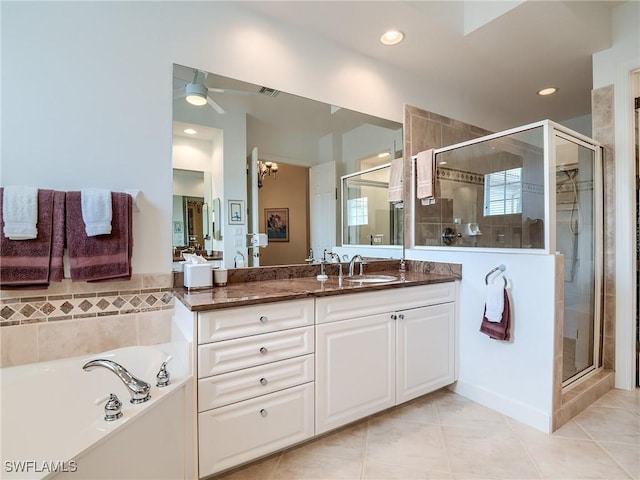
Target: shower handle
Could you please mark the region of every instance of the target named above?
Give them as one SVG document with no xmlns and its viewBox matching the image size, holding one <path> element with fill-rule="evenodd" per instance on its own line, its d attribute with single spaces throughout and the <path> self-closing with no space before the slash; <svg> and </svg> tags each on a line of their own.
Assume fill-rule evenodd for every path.
<svg viewBox="0 0 640 480">
<path fill-rule="evenodd" d="M 455 239 L 460 237 L 463 235 L 460 233 L 456 233 L 456 232 L 453 228 L 447 227 L 443 230 L 442 236 L 442 240 L 445 245 L 449 245 L 453 243 Z"/>
</svg>

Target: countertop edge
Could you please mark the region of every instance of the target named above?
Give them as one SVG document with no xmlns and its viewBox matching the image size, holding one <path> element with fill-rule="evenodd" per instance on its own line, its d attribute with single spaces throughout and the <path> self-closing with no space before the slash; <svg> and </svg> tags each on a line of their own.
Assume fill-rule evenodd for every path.
<svg viewBox="0 0 640 480">
<path fill-rule="evenodd" d="M 270 294 L 258 295 L 248 298 L 237 297 L 226 300 L 217 300 L 213 298 L 207 302 L 200 300 L 196 302 L 191 302 L 188 296 L 195 295 L 180 288 L 173 289 L 175 297 L 192 312 L 203 312 L 222 309 L 301 299 L 326 297 L 338 295 L 346 295 L 399 288 L 403 288 L 433 284 L 454 282 L 461 279 L 457 276 L 424 273 L 422 278 L 415 278 L 375 284 L 358 285 L 348 284 L 338 288 L 335 284 L 335 278 L 327 289 L 302 289 Z M 221 288 L 226 287 L 214 287 L 213 289 L 196 292 L 201 295 L 213 294 Z"/>
</svg>

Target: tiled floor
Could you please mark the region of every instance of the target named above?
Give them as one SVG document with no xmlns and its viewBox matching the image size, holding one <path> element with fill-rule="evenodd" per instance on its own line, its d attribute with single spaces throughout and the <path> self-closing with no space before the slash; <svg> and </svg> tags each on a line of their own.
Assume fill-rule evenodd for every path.
<svg viewBox="0 0 640 480">
<path fill-rule="evenodd" d="M 446 390 L 439 391 L 314 441 L 273 456 L 220 477 L 225 480 L 390 479 L 572 479 L 640 479 L 640 388 L 632 392 L 612 390 L 552 435 L 547 435 Z"/>
</svg>

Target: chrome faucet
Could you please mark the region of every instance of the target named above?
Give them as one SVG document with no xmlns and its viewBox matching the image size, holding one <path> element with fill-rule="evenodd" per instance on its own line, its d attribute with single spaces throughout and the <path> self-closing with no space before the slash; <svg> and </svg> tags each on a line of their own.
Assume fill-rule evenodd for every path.
<svg viewBox="0 0 640 480">
<path fill-rule="evenodd" d="M 338 254 L 332 252 L 328 252 L 328 254 L 333 261 L 333 259 L 337 260 L 337 262 L 339 270 L 338 281 L 339 279 L 339 286 L 342 286 L 343 275 L 342 264 L 340 258 Z"/>
<path fill-rule="evenodd" d="M 238 265 L 237 260 L 238 255 L 242 258 L 242 262 L 243 266 L 247 266 L 246 264 L 246 260 L 245 256 L 242 252 L 238 251 L 234 257 L 234 268 L 238 268 L 237 265 Z"/>
<path fill-rule="evenodd" d="M 123 367 L 117 363 L 113 361 L 105 359 L 98 359 L 87 362 L 82 368 L 86 371 L 90 371 L 97 367 L 101 367 L 106 368 L 118 376 L 128 390 L 131 396 L 131 403 L 136 404 L 145 402 L 150 399 L 150 384 L 135 377 Z"/>
<path fill-rule="evenodd" d="M 349 263 L 349 267 L 348 274 L 350 277 L 354 275 L 354 271 L 355 261 L 358 260 L 360 261 L 359 275 L 363 275 L 363 267 L 364 261 L 360 254 L 355 254 L 351 259 Z"/>
</svg>

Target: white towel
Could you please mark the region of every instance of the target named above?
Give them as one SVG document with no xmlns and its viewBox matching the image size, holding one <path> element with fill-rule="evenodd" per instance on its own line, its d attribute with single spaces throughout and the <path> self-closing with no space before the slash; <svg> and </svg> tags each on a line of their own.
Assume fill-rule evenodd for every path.
<svg viewBox="0 0 640 480">
<path fill-rule="evenodd" d="M 6 186 L 3 192 L 3 204 L 4 236 L 12 240 L 25 240 L 37 238 L 38 198 L 38 188 L 26 186 Z"/>
<path fill-rule="evenodd" d="M 391 161 L 389 184 L 387 195 L 389 203 L 398 203 L 403 201 L 403 162 L 403 158 L 398 158 Z"/>
<path fill-rule="evenodd" d="M 485 316 L 488 322 L 499 323 L 502 319 L 504 308 L 504 289 L 502 277 L 503 276 L 495 277 L 501 281 L 495 282 L 495 281 L 487 285 L 486 309 Z"/>
<path fill-rule="evenodd" d="M 81 190 L 81 205 L 83 221 L 84 221 L 86 234 L 90 237 L 99 235 L 110 234 L 112 229 L 112 205 L 111 192 L 107 189 L 87 188 Z"/>
<path fill-rule="evenodd" d="M 435 187 L 436 173 L 434 149 L 428 149 L 417 154 L 416 162 L 417 178 L 417 198 L 420 199 L 423 205 L 430 205 L 435 203 Z"/>
</svg>

